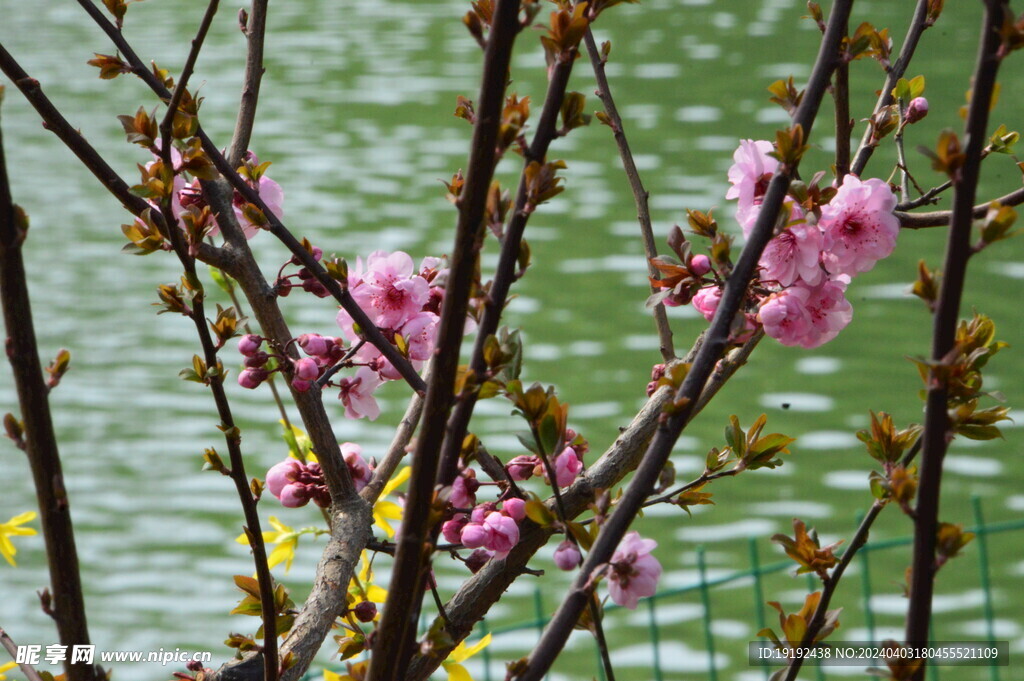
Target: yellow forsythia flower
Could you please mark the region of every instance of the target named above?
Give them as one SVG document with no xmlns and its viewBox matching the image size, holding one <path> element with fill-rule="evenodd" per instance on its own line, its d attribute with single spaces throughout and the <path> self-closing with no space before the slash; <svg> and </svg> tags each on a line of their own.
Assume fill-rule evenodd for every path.
<svg viewBox="0 0 1024 681">
<path fill-rule="evenodd" d="M 391 520 L 402 520 L 402 507 L 393 502 L 382 499 L 394 492 L 396 488 L 408 480 L 411 473 L 411 467 L 407 466 L 391 479 L 383 489 L 379 500 L 374 504 L 373 515 L 375 524 L 383 530 L 389 539 L 393 538 L 396 530 L 386 521 Z"/>
<path fill-rule="evenodd" d="M 7 681 L 8 677 L 3 673 L 17 667 L 18 665 L 14 662 L 10 662 L 0 666 L 0 681 Z"/>
<path fill-rule="evenodd" d="M 276 531 L 262 533 L 264 543 L 275 547 L 268 557 L 268 567 L 271 568 L 285 561 L 285 574 L 289 571 L 294 558 L 299 536 L 307 531 L 305 530 L 297 531 L 292 528 L 281 523 L 276 516 L 270 516 L 269 521 Z M 243 533 L 236 539 L 237 543 L 248 546 L 249 542 L 247 536 Z"/>
<path fill-rule="evenodd" d="M 12 566 L 17 566 L 14 557 L 17 551 L 9 537 L 14 536 L 30 536 L 38 534 L 35 529 L 28 527 L 18 527 L 35 519 L 38 514 L 34 511 L 29 511 L 13 517 L 6 523 L 0 523 L 0 552 L 6 560 Z"/>
<path fill-rule="evenodd" d="M 452 651 L 446 661 L 442 663 L 445 670 L 448 674 L 448 681 L 473 681 L 472 677 L 461 663 L 479 652 L 487 646 L 491 642 L 492 634 L 487 634 L 473 646 L 467 648 L 465 641 L 460 642 L 456 648 Z"/>
</svg>

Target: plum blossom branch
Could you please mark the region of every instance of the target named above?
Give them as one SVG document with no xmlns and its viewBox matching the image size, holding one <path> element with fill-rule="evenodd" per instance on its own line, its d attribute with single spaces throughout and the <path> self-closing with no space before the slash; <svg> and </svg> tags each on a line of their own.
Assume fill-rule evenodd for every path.
<svg viewBox="0 0 1024 681">
<path fill-rule="evenodd" d="M 485 206 L 497 159 L 497 141 L 506 81 L 515 38 L 519 31 L 519 0 L 499 0 L 495 7 L 485 52 L 478 116 L 475 124 L 464 189 L 458 200 L 459 212 L 446 292 L 442 307 L 437 343 L 423 407 L 422 421 L 412 465 L 411 482 L 407 497 L 402 530 L 399 536 L 389 592 L 375 639 L 368 681 L 398 680 L 404 678 L 407 665 L 412 655 L 419 610 L 430 557 L 423 549 L 424 541 L 431 530 L 434 489 L 448 417 L 454 398 L 454 387 L 469 300 L 483 236 Z"/>
<path fill-rule="evenodd" d="M 352 317 L 362 330 L 368 341 L 377 347 L 408 383 L 418 392 L 425 390 L 425 384 L 408 360 L 388 341 L 355 301 L 347 290 L 331 277 L 285 226 L 255 189 L 243 179 L 199 125 L 196 132 L 204 151 L 217 170 L 232 187 L 248 202 L 256 206 L 268 220 L 267 229 L 286 246 L 289 250 L 329 292 Z M 108 20 L 91 0 L 78 0 L 80 4 L 123 54 L 133 73 L 142 79 L 159 98 L 168 100 L 171 94 L 160 80 L 148 70 L 117 27 Z M 243 241 L 237 241 L 235 245 L 238 250 L 249 250 Z"/>
<path fill-rule="evenodd" d="M 931 359 L 935 366 L 939 365 L 954 346 L 960 306 L 966 275 L 967 262 L 972 252 L 970 245 L 973 205 L 975 199 L 991 99 L 1000 62 L 1000 37 L 997 31 L 1010 11 L 1007 3 L 999 0 L 986 0 L 982 30 L 965 130 L 964 162 L 958 176 L 954 176 L 954 199 L 942 281 L 934 319 Z M 914 541 L 906 632 L 907 645 L 914 646 L 926 645 L 928 638 L 934 581 L 939 502 L 943 459 L 949 444 L 948 382 L 933 369 L 928 381 L 919 484 L 916 506 Z M 923 680 L 923 665 L 914 678 Z"/>
<path fill-rule="evenodd" d="M 263 63 L 263 56 L 267 14 L 268 0 L 253 0 L 247 22 L 243 24 L 243 30 L 246 37 L 248 49 L 242 94 L 234 135 L 228 154 L 228 158 L 232 167 L 238 167 L 249 148 L 257 107 L 262 77 L 265 70 Z M 239 18 L 246 14 L 242 11 Z"/>
<path fill-rule="evenodd" d="M 728 281 L 720 303 L 703 344 L 674 398 L 675 412 L 660 426 L 631 483 L 595 541 L 574 583 L 530 656 L 525 670 L 515 677 L 519 681 L 540 681 L 566 642 L 586 603 L 586 585 L 598 567 L 609 561 L 658 478 L 680 434 L 692 415 L 694 406 L 717 362 L 727 347 L 734 317 L 741 306 L 763 250 L 773 235 L 774 224 L 799 162 L 797 157 L 780 164 L 770 182 L 757 221 Z M 798 125 L 807 139 L 813 125 L 822 97 L 841 58 L 840 45 L 852 6 L 852 0 L 837 0 L 832 8 L 820 49 L 803 98 L 793 118 L 794 130 Z"/>
<path fill-rule="evenodd" d="M 0 133 L 0 297 L 7 334 L 6 353 L 11 365 L 23 423 L 25 450 L 33 477 L 46 549 L 52 592 L 52 611 L 61 644 L 69 646 L 90 644 L 68 493 L 64 486 L 61 460 L 48 399 L 49 388 L 44 379 L 34 327 L 22 249 L 28 230 L 27 216 L 13 203 L 2 140 Z M 73 665 L 66 661 L 64 667 L 70 681 L 98 681 L 104 676 L 97 666 L 90 664 Z"/>
<path fill-rule="evenodd" d="M 658 254 L 653 231 L 648 201 L 649 193 L 643 185 L 625 133 L 623 124 L 610 90 L 605 67 L 605 58 L 601 55 L 591 31 L 588 27 L 584 39 L 598 85 L 596 92 L 602 103 L 607 114 L 634 199 L 650 277 L 655 278 L 659 277 L 659 272 L 651 262 Z M 660 302 L 654 306 L 654 316 L 660 342 L 660 350 L 665 361 L 671 361 L 675 356 L 672 333 L 667 316 L 664 304 Z M 658 291 L 652 284 L 651 293 Z"/>
<path fill-rule="evenodd" d="M 13 660 L 17 658 L 17 646 L 4 629 L 0 627 L 0 643 Z M 19 667 L 22 672 L 28 681 L 43 681 L 38 672 L 31 666 L 22 662 Z"/>
<path fill-rule="evenodd" d="M 945 226 L 950 224 L 954 211 L 935 211 L 924 213 L 913 213 L 901 211 L 896 211 L 895 215 L 900 219 L 901 226 L 905 228 L 914 229 Z M 1024 188 L 1022 188 L 973 207 L 970 214 L 975 219 L 984 217 L 991 203 L 995 202 L 1005 206 L 1016 206 L 1024 203 Z"/>
<path fill-rule="evenodd" d="M 935 0 L 918 0 L 899 54 L 889 67 L 886 78 L 872 113 L 872 117 L 893 102 L 892 90 L 905 73 L 914 54 L 923 32 L 935 21 L 931 14 Z M 850 166 L 850 172 L 858 176 L 862 174 L 877 145 L 872 143 L 873 128 L 869 125 L 862 138 L 856 154 Z"/>
</svg>

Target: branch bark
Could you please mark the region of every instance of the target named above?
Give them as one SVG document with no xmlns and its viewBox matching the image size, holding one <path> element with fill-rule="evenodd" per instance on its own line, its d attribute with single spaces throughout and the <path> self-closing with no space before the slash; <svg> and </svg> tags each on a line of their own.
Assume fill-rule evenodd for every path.
<svg viewBox="0 0 1024 681">
<path fill-rule="evenodd" d="M 262 77 L 265 71 L 263 60 L 268 0 L 253 0 L 245 30 L 248 48 L 242 95 L 234 135 L 228 154 L 228 158 L 232 167 L 238 167 L 243 157 L 249 148 L 259 96 Z"/>
</svg>

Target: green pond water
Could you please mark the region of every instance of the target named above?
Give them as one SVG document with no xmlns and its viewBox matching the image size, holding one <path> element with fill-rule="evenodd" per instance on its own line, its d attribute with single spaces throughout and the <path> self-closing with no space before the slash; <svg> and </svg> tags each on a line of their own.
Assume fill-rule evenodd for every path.
<svg viewBox="0 0 1024 681">
<path fill-rule="evenodd" d="M 101 650 L 209 650 L 221 661 L 228 631 L 254 631 L 254 619 L 227 614 L 240 598 L 230 576 L 252 573 L 247 549 L 234 542 L 242 521 L 229 481 L 200 471 L 202 449 L 222 446 L 207 391 L 176 378 L 196 349 L 191 325 L 170 316 L 154 317 L 155 286 L 179 276 L 172 258 L 121 255 L 123 214 L 9 86 L 2 121 L 16 199 L 33 217 L 27 253 L 38 335 L 46 355 L 69 347 L 74 367 L 52 396 L 81 557 L 92 637 Z M 480 52 L 459 21 L 469 3 L 360 1 L 272 3 L 260 115 L 252 146 L 285 189 L 285 221 L 295 233 L 351 260 L 378 248 L 407 250 L 415 258 L 447 252 L 455 216 L 439 181 L 465 165 L 470 128 L 452 115 L 456 95 L 477 96 Z M 770 428 L 798 438 L 784 466 L 715 484 L 715 506 L 696 508 L 692 519 L 677 509 L 654 509 L 636 527 L 658 541 L 665 589 L 696 582 L 695 547 L 705 545 L 709 578 L 747 567 L 748 537 L 759 538 L 763 563 L 783 556 L 767 539 L 799 516 L 830 542 L 848 536 L 871 500 L 866 481 L 872 462 L 853 436 L 874 409 L 892 412 L 901 424 L 921 419 L 920 380 L 908 357 L 928 354 L 931 323 L 922 303 L 906 293 L 920 258 L 940 264 L 944 231 L 903 232 L 896 253 L 850 285 L 855 319 L 835 341 L 810 352 L 767 341 L 680 440 L 673 459 L 682 480 L 697 476 L 707 448 L 719 445 L 730 413 L 746 425 L 765 412 Z M 798 0 L 653 0 L 604 13 L 594 31 L 614 43 L 608 74 L 647 188 L 659 242 L 687 208 L 709 210 L 733 229 L 724 176 L 739 138 L 770 139 L 786 114 L 767 100 L 766 86 L 780 77 L 805 82 L 820 36 Z M 567 160 L 566 191 L 532 216 L 527 233 L 536 264 L 516 287 L 506 323 L 525 329 L 525 380 L 554 383 L 571 406 L 569 422 L 601 452 L 642 403 L 650 366 L 659 360 L 652 320 L 645 310 L 646 273 L 633 205 L 608 128 L 595 124 L 556 141 L 549 155 Z M 145 155 L 126 145 L 115 115 L 157 105 L 141 83 L 128 78 L 102 83 L 85 60 L 114 50 L 74 3 L 42 0 L 29 7 L 1 0 L 0 40 L 42 84 L 67 115 L 131 182 Z M 941 518 L 971 524 L 970 498 L 980 495 L 990 521 L 1018 519 L 1024 514 L 1022 432 L 1011 423 L 994 443 L 954 442 L 947 459 Z M 932 145 L 942 127 L 958 128 L 978 31 L 981 3 L 949 3 L 944 17 L 925 37 L 910 75 L 925 74 L 932 114 L 907 134 L 909 147 Z M 1024 240 L 1001 243 L 972 261 L 963 310 L 989 313 L 1011 347 L 993 361 L 985 382 L 1015 406 L 1024 403 L 1020 301 L 1024 292 Z M 203 123 L 214 140 L 228 144 L 245 54 L 233 7 L 225 6 L 215 22 L 192 84 L 203 82 Z M 0 565 L 0 623 L 19 643 L 53 644 L 53 628 L 33 593 L 47 584 L 42 540 L 17 537 L 18 568 Z M 202 3 L 154 0 L 131 6 L 126 32 L 142 56 L 177 72 L 202 11 Z M 665 679 L 707 679 L 700 601 L 693 595 L 658 606 Z M 975 546 L 940 574 L 936 639 L 975 639 L 984 635 Z M 749 589 L 716 591 L 713 600 L 719 679 L 762 679 L 741 656 L 757 630 Z M 1018 587 L 1024 563 L 1019 532 L 990 539 L 997 637 L 1024 653 L 1024 597 Z M 251 475 L 260 475 L 286 454 L 269 393 L 232 390 Z M 910 551 L 903 549 L 872 555 L 877 634 L 900 637 L 905 609 L 899 590 Z M 612 616 L 613 657 L 623 679 L 653 679 L 644 610 Z M 379 457 L 404 407 L 407 393 L 394 384 L 383 391 L 378 422 L 336 420 L 338 441 L 353 441 Z M 567 581 L 559 577 L 517 583 L 487 617 L 491 628 L 533 617 L 536 585 L 543 588 L 541 610 L 550 613 Z M 21 453 L 0 445 L 0 522 L 33 506 L 35 499 Z M 507 402 L 482 402 L 472 428 L 499 457 L 521 452 Z M 535 32 L 526 31 L 517 44 L 512 89 L 539 104 L 544 94 L 544 60 Z M 295 332 L 337 333 L 331 302 L 293 295 L 284 305 Z M 1024 126 L 1021 58 L 1007 59 L 993 122 Z M 858 2 L 853 25 L 869 19 L 901 40 L 914 2 Z M 866 640 L 855 566 L 834 604 L 848 607 L 836 640 Z M 866 118 L 883 78 L 877 63 L 857 62 L 852 69 L 854 118 Z M 578 633 L 551 678 L 588 679 L 595 674 L 591 640 Z M 997 196 L 1020 186 L 1014 160 L 999 156 L 986 163 L 981 197 Z M 304 536 L 291 573 L 278 575 L 301 600 L 321 547 Z M 537 635 L 530 630 L 497 638 L 491 647 L 494 678 L 503 677 L 503 661 L 526 654 Z M 804 170 L 829 167 L 831 105 L 826 101 Z M 808 584 L 787 574 L 768 579 L 764 598 L 797 607 Z M 706 324 L 690 309 L 670 310 L 678 348 L 687 346 Z M 316 509 L 284 510 L 269 497 L 260 510 L 296 528 L 318 523 Z M 265 234 L 251 243 L 270 277 L 287 257 L 284 249 Z M 894 508 L 877 523 L 872 539 L 906 536 L 911 524 Z M 165 679 L 172 669 L 146 664 L 118 667 L 116 678 Z M 916 177 L 928 187 L 941 181 L 922 156 L 909 152 Z M 587 61 L 578 62 L 571 88 L 589 94 L 595 86 Z M 894 156 L 888 148 L 874 158 L 866 175 L 888 178 Z M 438 570 L 442 596 L 457 589 L 463 573 L 442 564 Z M 0 410 L 16 410 L 9 370 L 0 373 Z M 512 159 L 501 166 L 502 181 L 510 185 L 520 166 Z M 942 678 L 989 679 L 987 670 L 964 670 Z M 497 261 L 493 242 L 484 251 L 485 272 Z M 548 570 L 550 547 L 535 563 Z"/>
</svg>

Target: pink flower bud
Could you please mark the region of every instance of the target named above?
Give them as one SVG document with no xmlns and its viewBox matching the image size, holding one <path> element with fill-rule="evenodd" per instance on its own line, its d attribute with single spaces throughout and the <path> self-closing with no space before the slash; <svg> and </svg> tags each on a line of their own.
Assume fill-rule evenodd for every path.
<svg viewBox="0 0 1024 681">
<path fill-rule="evenodd" d="M 474 574 L 478 572 L 490 559 L 490 555 L 485 549 L 477 549 L 466 559 L 465 563 L 468 569 Z"/>
<path fill-rule="evenodd" d="M 314 359 L 307 357 L 298 360 L 294 362 L 294 371 L 296 378 L 306 381 L 315 381 L 319 375 L 319 367 Z"/>
<path fill-rule="evenodd" d="M 248 389 L 254 389 L 260 385 L 267 376 L 268 372 L 262 369 L 245 369 L 239 373 L 238 380 L 239 385 Z"/>
<path fill-rule="evenodd" d="M 457 544 L 462 543 L 461 534 L 462 530 L 469 522 L 465 514 L 458 514 L 457 516 L 443 523 L 442 528 L 442 533 L 448 543 Z"/>
<path fill-rule="evenodd" d="M 929 104 L 926 98 L 922 97 L 915 97 L 909 104 L 906 111 L 905 119 L 908 124 L 914 123 L 922 119 L 927 115 L 929 108 Z"/>
<path fill-rule="evenodd" d="M 291 385 L 295 391 L 301 393 L 308 392 L 311 388 L 313 384 L 311 381 L 304 380 L 296 378 L 292 380 Z"/>
<path fill-rule="evenodd" d="M 473 522 L 469 522 L 462 530 L 460 535 L 461 543 L 467 548 L 475 549 L 483 547 L 487 542 L 489 534 L 482 524 Z"/>
<path fill-rule="evenodd" d="M 358 444 L 347 442 L 340 444 L 340 448 L 344 460 L 348 468 L 357 492 L 363 489 L 370 480 L 372 476 L 372 472 L 369 466 L 361 456 L 362 450 Z"/>
<path fill-rule="evenodd" d="M 250 369 L 263 367 L 268 361 L 270 356 L 266 352 L 258 351 L 244 358 L 243 363 L 245 367 Z"/>
<path fill-rule="evenodd" d="M 555 460 L 554 464 L 556 480 L 559 487 L 567 487 L 575 480 L 577 476 L 582 470 L 582 463 L 576 453 L 571 447 L 567 447 Z"/>
<path fill-rule="evenodd" d="M 506 467 L 511 478 L 516 481 L 523 481 L 528 479 L 534 474 L 534 470 L 538 462 L 538 456 L 519 455 L 510 460 Z"/>
<path fill-rule="evenodd" d="M 303 334 L 298 337 L 297 342 L 306 354 L 319 357 L 327 354 L 329 348 L 328 339 L 316 334 Z"/>
<path fill-rule="evenodd" d="M 716 311 L 721 298 L 722 290 L 716 286 L 711 286 L 702 289 L 695 294 L 692 300 L 693 307 L 704 316 L 707 321 L 711 321 Z"/>
<path fill-rule="evenodd" d="M 489 535 L 486 547 L 496 552 L 500 558 L 505 556 L 518 542 L 520 536 L 518 526 L 513 519 L 499 512 L 491 512 L 485 520 L 484 525 Z"/>
<path fill-rule="evenodd" d="M 703 254 L 699 254 L 692 257 L 689 264 L 689 268 L 692 273 L 697 276 L 702 276 L 711 271 L 711 263 L 709 257 Z"/>
<path fill-rule="evenodd" d="M 258 351 L 262 343 L 262 338 L 253 334 L 246 334 L 239 339 L 238 347 L 239 352 L 244 356 L 251 357 Z"/>
<path fill-rule="evenodd" d="M 449 500 L 457 508 L 465 509 L 473 507 L 476 502 L 475 491 L 480 486 L 474 475 L 468 475 L 473 472 L 471 468 L 466 474 L 458 476 L 453 483 Z"/>
<path fill-rule="evenodd" d="M 504 513 L 516 521 L 521 521 L 526 517 L 526 513 L 525 509 L 526 503 L 523 499 L 517 498 L 511 498 L 504 501 L 502 507 Z"/>
<path fill-rule="evenodd" d="M 304 506 L 309 502 L 312 490 L 307 485 L 300 483 L 291 483 L 284 487 L 279 498 L 283 506 L 293 508 Z"/>
<path fill-rule="evenodd" d="M 581 564 L 581 554 L 577 546 L 569 540 L 565 540 L 559 544 L 554 553 L 554 561 L 556 565 L 560 570 L 567 571 L 573 570 Z"/>
<path fill-rule="evenodd" d="M 285 486 L 295 481 L 303 469 L 301 463 L 294 459 L 289 458 L 273 466 L 267 473 L 265 482 L 269 492 L 276 497 L 280 497 L 281 493 Z"/>
</svg>

